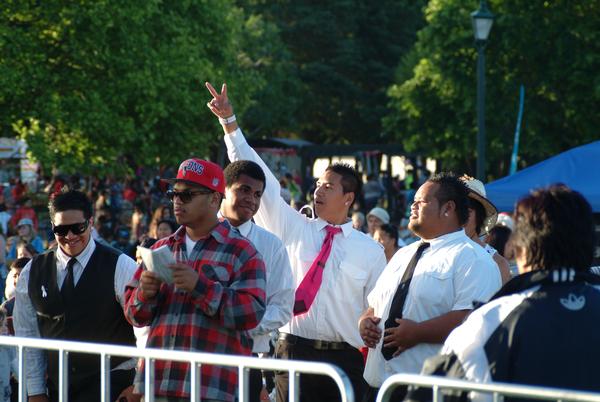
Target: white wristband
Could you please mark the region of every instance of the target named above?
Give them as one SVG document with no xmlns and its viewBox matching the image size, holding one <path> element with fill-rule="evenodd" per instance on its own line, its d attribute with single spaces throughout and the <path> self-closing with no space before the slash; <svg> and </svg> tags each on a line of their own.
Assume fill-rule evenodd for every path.
<svg viewBox="0 0 600 402">
<path fill-rule="evenodd" d="M 222 124 L 228 124 L 233 122 L 236 121 L 236 117 L 235 114 L 234 114 L 229 117 L 225 118 L 220 118 L 219 116 L 219 122 Z"/>
</svg>

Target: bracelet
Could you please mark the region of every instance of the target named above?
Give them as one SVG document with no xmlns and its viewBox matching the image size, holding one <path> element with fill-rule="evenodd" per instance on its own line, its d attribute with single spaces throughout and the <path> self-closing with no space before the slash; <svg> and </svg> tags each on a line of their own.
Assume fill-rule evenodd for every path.
<svg viewBox="0 0 600 402">
<path fill-rule="evenodd" d="M 219 116 L 219 122 L 222 124 L 228 124 L 233 122 L 236 121 L 236 117 L 235 114 L 234 114 L 229 117 L 225 118 L 220 118 Z"/>
</svg>

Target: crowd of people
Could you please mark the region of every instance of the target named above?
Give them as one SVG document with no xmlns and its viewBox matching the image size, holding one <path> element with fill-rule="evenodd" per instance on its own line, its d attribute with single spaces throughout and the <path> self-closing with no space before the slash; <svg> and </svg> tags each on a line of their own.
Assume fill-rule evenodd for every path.
<svg viewBox="0 0 600 402">
<path fill-rule="evenodd" d="M 298 188 L 290 188 L 294 178 L 277 178 L 247 142 L 238 124 L 224 84 L 220 92 L 207 83 L 211 98 L 207 106 L 221 123 L 230 163 L 225 167 L 195 157 L 183 161 L 178 169 L 148 183 L 137 179 L 122 186 L 115 182 L 71 183 L 53 181 L 47 187 L 50 240 L 45 245 L 36 234 L 42 225 L 24 191 L 19 190 L 18 208 L 0 221 L 6 233 L 14 233 L 2 247 L 10 270 L 6 272 L 6 299 L 0 317 L 6 334 L 28 337 L 107 343 L 153 348 L 335 363 L 350 377 L 356 401 L 375 401 L 383 380 L 396 373 L 428 373 L 485 382 L 501 381 L 600 391 L 591 368 L 600 351 L 600 332 L 592 325 L 599 314 L 600 276 L 591 273 L 594 231 L 591 208 L 580 194 L 562 185 L 536 191 L 519 202 L 513 215 L 498 213 L 480 181 L 464 175 L 439 173 L 427 178 L 409 198 L 409 214 L 386 210 L 375 176 L 369 176 L 365 185 L 359 172 L 344 164 L 331 164 L 315 183 L 311 218 L 290 205 L 298 201 Z M 157 401 L 185 401 L 190 399 L 191 371 L 188 363 L 157 360 L 148 377 L 144 360 L 113 358 L 110 363 L 111 401 L 139 401 L 150 377 Z M 25 385 L 30 402 L 58 401 L 58 354 L 38 350 L 27 352 Z M 100 401 L 100 362 L 97 356 L 73 353 L 69 357 L 69 401 Z M 201 366 L 201 401 L 234 401 L 238 399 L 238 369 L 205 364 Z M 249 401 L 288 401 L 289 372 L 250 371 Z M 340 401 L 338 386 L 326 376 L 301 374 L 300 401 Z M 0 385 L 9 401 L 15 355 L 0 347 Z M 134 245 L 169 254 L 171 261 L 164 271 L 152 269 Z M 428 401 L 432 397 L 425 389 L 398 387 L 391 399 Z M 465 400 L 470 395 L 454 392 L 447 396 Z M 547 350 L 561 342 L 563 351 Z"/>
</svg>

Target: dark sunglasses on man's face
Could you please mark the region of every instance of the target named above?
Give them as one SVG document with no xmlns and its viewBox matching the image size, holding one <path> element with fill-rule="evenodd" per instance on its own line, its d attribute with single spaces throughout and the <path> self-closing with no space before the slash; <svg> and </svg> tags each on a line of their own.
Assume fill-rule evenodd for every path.
<svg viewBox="0 0 600 402">
<path fill-rule="evenodd" d="M 204 194 L 209 194 L 213 192 L 209 190 L 199 191 L 194 191 L 186 190 L 182 191 L 168 190 L 166 193 L 167 198 L 171 201 L 173 201 L 175 197 L 179 198 L 182 203 L 187 203 L 191 201 L 194 196 Z"/>
<path fill-rule="evenodd" d="M 59 236 L 63 237 L 67 235 L 69 231 L 75 235 L 79 235 L 85 232 L 89 225 L 89 221 L 85 220 L 87 221 L 72 224 L 64 225 L 53 225 L 52 228 L 53 233 Z"/>
</svg>

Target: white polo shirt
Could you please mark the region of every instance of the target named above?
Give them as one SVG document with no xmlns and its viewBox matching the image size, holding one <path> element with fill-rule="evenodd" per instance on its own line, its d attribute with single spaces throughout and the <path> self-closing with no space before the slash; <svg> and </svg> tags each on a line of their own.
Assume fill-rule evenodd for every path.
<svg viewBox="0 0 600 402">
<path fill-rule="evenodd" d="M 466 236 L 463 229 L 428 241 L 431 246 L 426 249 L 417 264 L 403 309 L 403 318 L 419 322 L 432 319 L 452 311 L 473 309 L 473 301 L 487 301 L 501 286 L 501 278 L 497 266 L 490 255 L 481 247 Z M 388 376 L 398 373 L 420 373 L 424 360 L 439 353 L 442 344 L 420 344 L 403 352 L 398 356 L 386 361 L 381 354 L 382 340 L 375 348 L 369 350 L 364 376 L 370 386 L 378 388 Z M 399 250 L 390 261 L 368 298 L 369 304 L 374 310 L 374 315 L 381 318 L 379 326 L 383 333 L 385 322 L 389 315 L 392 300 L 407 266 L 421 242 L 416 242 Z"/>
</svg>

